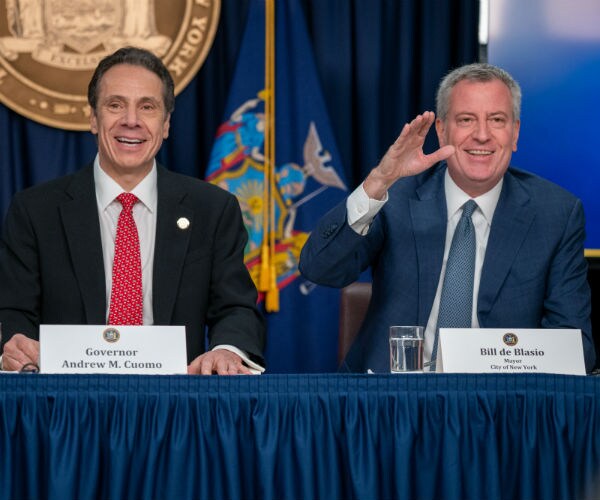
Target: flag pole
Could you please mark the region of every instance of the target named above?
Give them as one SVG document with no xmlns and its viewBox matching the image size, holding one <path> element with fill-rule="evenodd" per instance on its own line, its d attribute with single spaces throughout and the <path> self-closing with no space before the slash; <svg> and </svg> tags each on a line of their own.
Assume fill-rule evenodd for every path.
<svg viewBox="0 0 600 500">
<path fill-rule="evenodd" d="M 271 28 L 269 24 L 271 4 L 271 0 L 266 0 L 265 5 L 265 50 L 264 59 L 265 63 L 264 68 L 264 122 L 265 126 L 264 133 L 264 155 L 262 205 L 262 224 L 261 261 L 259 278 L 258 283 L 258 290 L 267 293 L 270 287 L 270 259 L 271 255 L 270 248 L 270 202 L 271 200 L 270 189 L 271 184 L 270 179 L 271 168 L 270 170 L 271 129 L 272 105 L 271 94 L 272 96 L 271 68 L 272 64 L 271 59 L 271 45 L 272 41 Z"/>
<path fill-rule="evenodd" d="M 266 0 L 266 52 L 265 56 L 266 66 L 266 78 L 268 110 L 266 118 L 265 141 L 265 171 L 268 171 L 268 186 L 265 178 L 265 189 L 268 193 L 268 230 L 263 234 L 268 235 L 269 260 L 268 265 L 268 288 L 266 292 L 265 307 L 267 312 L 279 312 L 279 291 L 277 285 L 276 256 L 276 241 L 275 198 L 276 183 L 275 168 L 276 164 L 275 149 L 275 48 L 275 0 Z"/>
</svg>

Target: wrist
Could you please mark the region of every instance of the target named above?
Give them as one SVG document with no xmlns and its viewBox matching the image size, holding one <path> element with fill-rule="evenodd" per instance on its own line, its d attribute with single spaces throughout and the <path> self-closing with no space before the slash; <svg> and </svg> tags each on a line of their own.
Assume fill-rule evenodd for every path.
<svg viewBox="0 0 600 500">
<path fill-rule="evenodd" d="M 387 191 L 394 181 L 388 179 L 380 173 L 376 166 L 369 174 L 363 183 L 363 189 L 369 198 L 381 201 L 386 197 Z"/>
</svg>

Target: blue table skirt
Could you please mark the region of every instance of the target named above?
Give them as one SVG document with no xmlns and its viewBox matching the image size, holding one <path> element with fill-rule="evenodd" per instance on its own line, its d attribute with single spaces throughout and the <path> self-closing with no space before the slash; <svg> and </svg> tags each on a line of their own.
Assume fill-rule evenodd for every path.
<svg viewBox="0 0 600 500">
<path fill-rule="evenodd" d="M 600 499 L 600 378 L 547 375 L 265 375 L 258 377 L 230 377 L 1 374 L 0 379 L 0 499 L 336 499 L 347 498 L 372 499 Z"/>
</svg>

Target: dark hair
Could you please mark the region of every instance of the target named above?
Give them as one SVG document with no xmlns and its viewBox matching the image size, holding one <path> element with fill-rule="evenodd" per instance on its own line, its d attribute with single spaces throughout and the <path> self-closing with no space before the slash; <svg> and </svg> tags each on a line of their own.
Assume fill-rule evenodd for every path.
<svg viewBox="0 0 600 500">
<path fill-rule="evenodd" d="M 124 47 L 105 57 L 101 60 L 96 68 L 88 86 L 88 103 L 95 112 L 96 108 L 100 82 L 106 72 L 115 65 L 126 64 L 142 67 L 154 73 L 159 77 L 163 84 L 163 96 L 165 108 L 167 113 L 172 113 L 174 109 L 175 98 L 174 93 L 174 82 L 168 70 L 160 58 L 155 55 L 151 52 L 144 49 L 133 47 Z"/>
<path fill-rule="evenodd" d="M 482 82 L 488 82 L 494 80 L 498 80 L 504 83 L 511 92 L 513 109 L 513 120 L 520 120 L 521 94 L 521 90 L 519 85 L 509 73 L 499 67 L 484 63 L 474 63 L 468 65 L 462 66 L 450 72 L 444 77 L 439 86 L 436 99 L 436 113 L 438 118 L 445 122 L 449 108 L 451 92 L 455 85 L 463 80 Z"/>
</svg>

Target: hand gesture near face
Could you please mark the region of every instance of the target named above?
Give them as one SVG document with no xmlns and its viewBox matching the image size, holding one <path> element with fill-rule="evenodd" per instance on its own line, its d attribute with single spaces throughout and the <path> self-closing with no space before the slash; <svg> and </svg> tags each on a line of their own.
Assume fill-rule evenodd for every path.
<svg viewBox="0 0 600 500">
<path fill-rule="evenodd" d="M 368 197 L 375 199 L 383 199 L 387 190 L 395 181 L 403 177 L 411 176 L 421 173 L 437 163 L 451 156 L 455 150 L 454 146 L 447 145 L 428 155 L 423 153 L 423 146 L 425 138 L 435 119 L 434 112 L 426 111 L 404 126 L 396 141 L 392 144 L 377 167 L 372 170 L 365 180 L 363 185 Z"/>
</svg>

